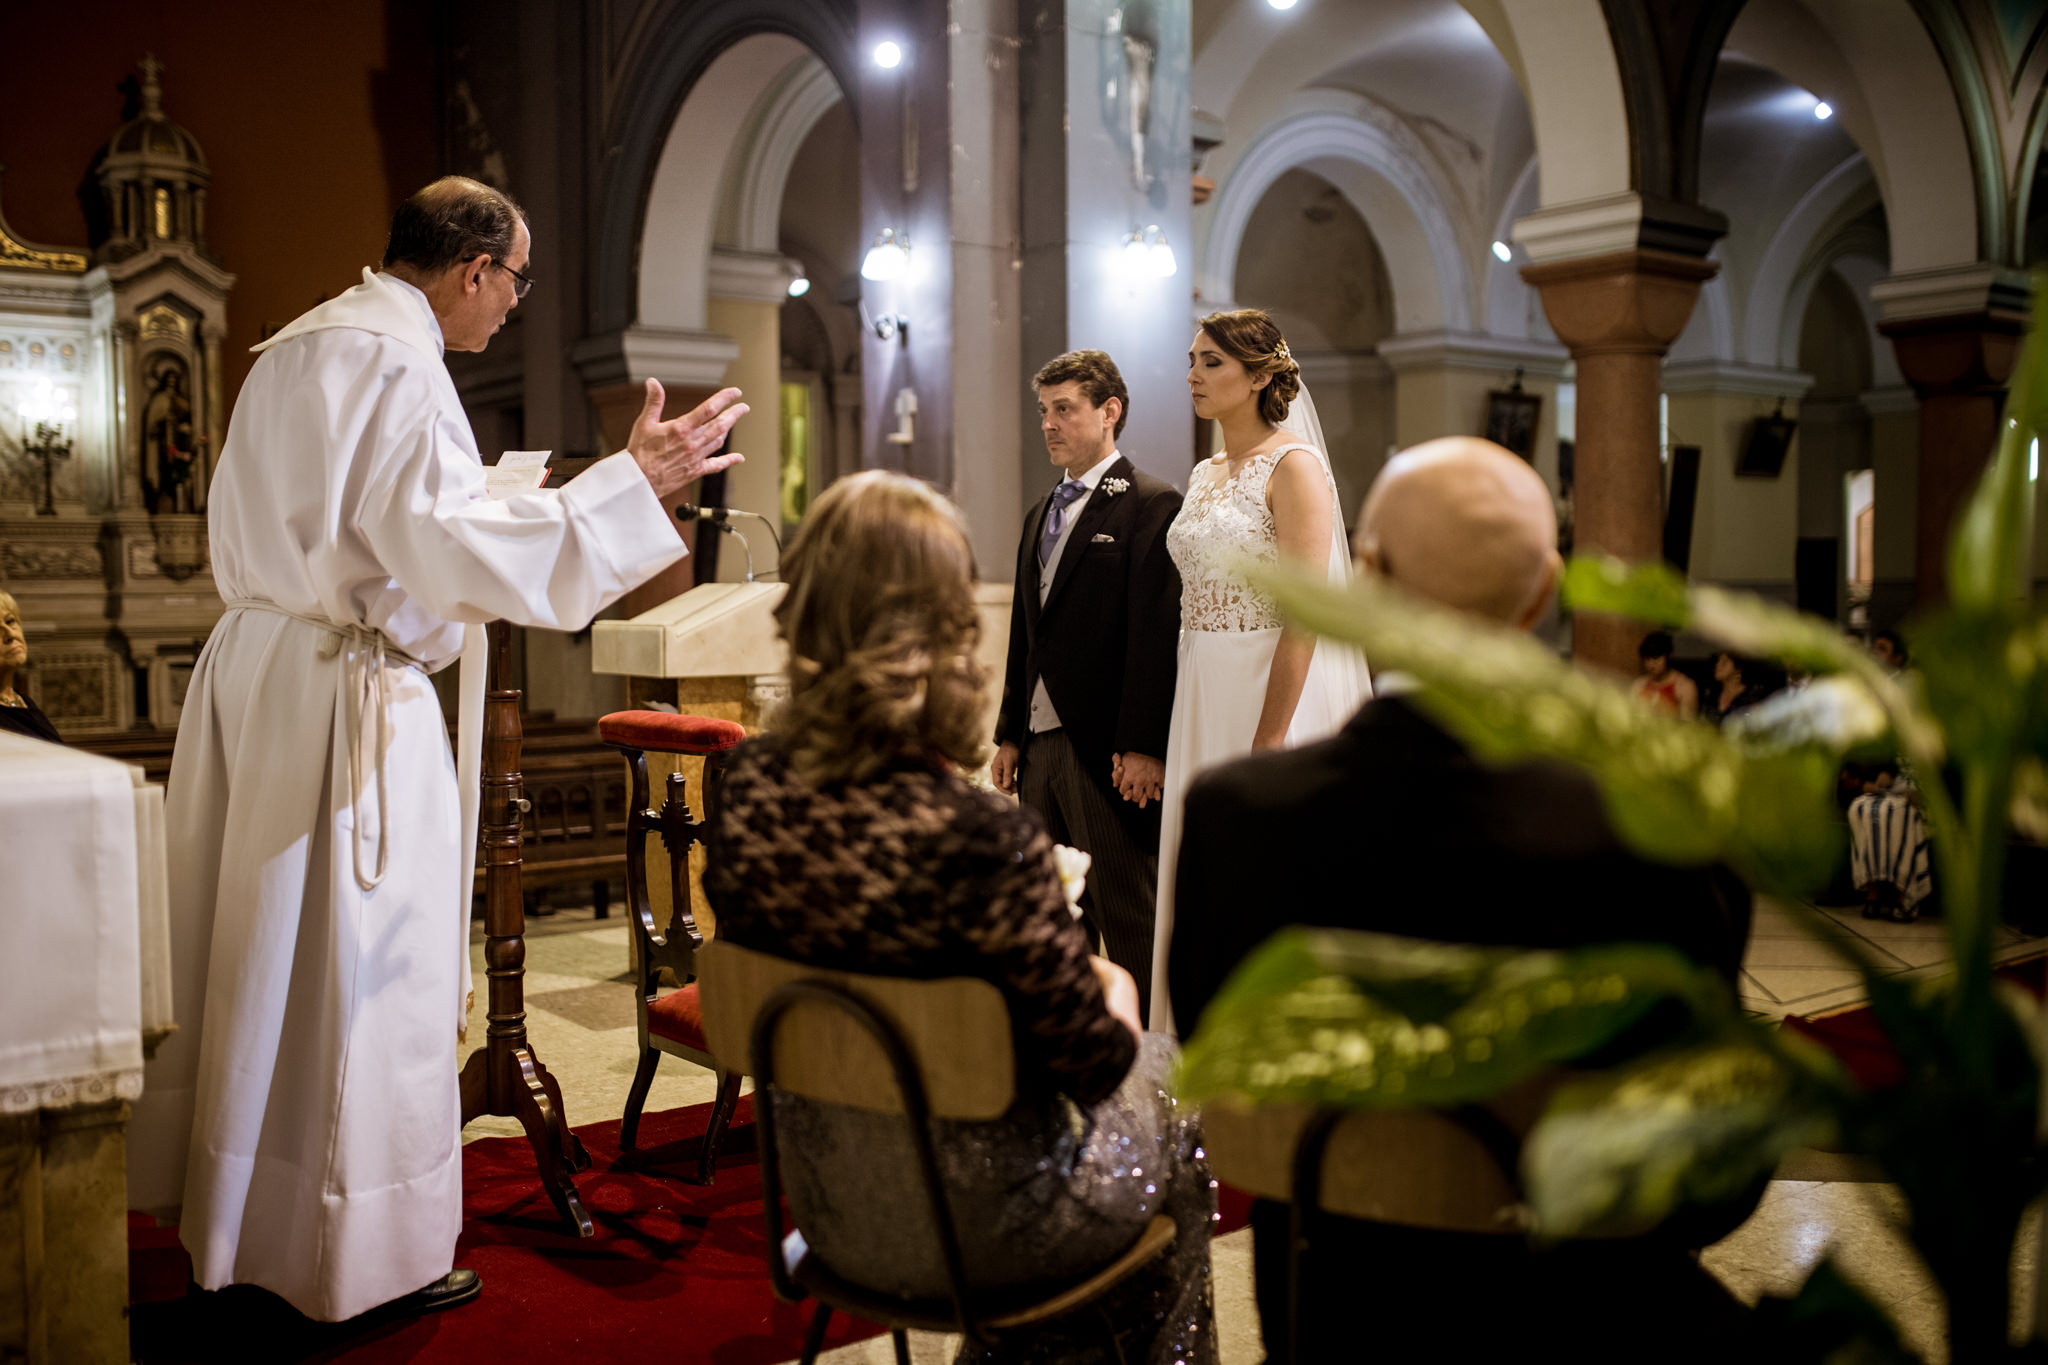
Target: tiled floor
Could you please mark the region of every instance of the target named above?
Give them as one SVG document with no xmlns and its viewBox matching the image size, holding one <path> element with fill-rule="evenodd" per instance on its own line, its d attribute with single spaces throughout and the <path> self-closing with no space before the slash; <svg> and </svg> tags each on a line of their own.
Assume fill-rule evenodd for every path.
<svg viewBox="0 0 2048 1365">
<path fill-rule="evenodd" d="M 1828 1253 L 1895 1317 L 1908 1341 L 1932 1362 L 1942 1361 L 1943 1308 L 1938 1294 L 1897 1230 L 1899 1200 L 1892 1186 L 1871 1182 L 1853 1160 L 1796 1153 L 1758 1210 L 1736 1233 L 1703 1253 L 1703 1262 L 1744 1300 L 1790 1291 Z M 568 911 L 531 923 L 527 959 L 528 1026 L 538 1055 L 559 1079 L 572 1123 L 619 1115 L 636 1063 L 632 993 L 626 977 L 627 931 L 621 920 L 594 921 L 587 911 Z M 1744 1004 L 1761 1014 L 1819 1013 L 1854 1004 L 1862 997 L 1857 977 L 1798 923 L 1801 916 L 1820 915 L 1870 945 L 1903 976 L 1938 975 L 1949 958 L 1944 927 L 1938 918 L 1907 925 L 1864 920 L 1856 910 L 1794 910 L 1760 901 L 1741 985 Z M 1249 1231 L 1218 1239 L 1213 1252 L 1219 1341 L 1224 1365 L 1253 1365 L 1264 1357 L 1252 1290 Z M 649 1111 L 709 1101 L 715 1085 L 709 1073 L 665 1057 L 648 1102 Z M 2031 1220 L 2015 1256 L 2015 1327 L 2031 1315 L 2035 1233 Z M 824 1356 L 837 1365 L 887 1365 L 894 1357 L 886 1335 Z M 938 1335 L 912 1334 L 913 1359 L 921 1365 L 949 1362 L 958 1342 Z M 485 1021 L 480 929 L 471 943 L 478 998 L 470 1020 L 470 1044 L 480 1045 Z M 2048 942 L 2002 929 L 1998 958 L 2006 961 L 2048 948 Z M 465 1129 L 465 1137 L 519 1134 L 516 1119 L 481 1119 Z"/>
<path fill-rule="evenodd" d="M 1951 958 L 1944 920 L 1924 917 L 1908 925 L 1864 918 L 1859 909 L 1809 906 L 1794 910 L 1765 898 L 1759 898 L 1741 982 L 1741 999 L 1748 1008 L 1775 1018 L 1790 1013 L 1814 1015 L 1860 1003 L 1864 995 L 1859 975 L 1800 921 L 1816 917 L 1860 941 L 1882 962 L 1895 964 L 1897 976 L 1911 978 L 1941 974 Z M 1996 959 L 2002 962 L 2048 950 L 2048 939 L 2029 939 L 2010 927 L 2000 927 Z"/>
</svg>

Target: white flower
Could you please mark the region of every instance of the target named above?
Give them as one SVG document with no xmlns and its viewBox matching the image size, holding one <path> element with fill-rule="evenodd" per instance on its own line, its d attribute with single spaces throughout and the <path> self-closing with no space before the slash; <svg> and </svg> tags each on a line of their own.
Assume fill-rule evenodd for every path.
<svg viewBox="0 0 2048 1365">
<path fill-rule="evenodd" d="M 1056 844 L 1054 850 L 1056 865 L 1066 903 L 1076 919 L 1081 918 L 1082 912 L 1079 902 L 1086 885 L 1086 876 L 1092 864 L 1092 857 L 1089 853 L 1064 844 Z"/>
<path fill-rule="evenodd" d="M 1105 478 L 1100 485 L 1107 495 L 1112 496 L 1128 491 L 1130 485 L 1129 481 L 1119 476 Z"/>
</svg>

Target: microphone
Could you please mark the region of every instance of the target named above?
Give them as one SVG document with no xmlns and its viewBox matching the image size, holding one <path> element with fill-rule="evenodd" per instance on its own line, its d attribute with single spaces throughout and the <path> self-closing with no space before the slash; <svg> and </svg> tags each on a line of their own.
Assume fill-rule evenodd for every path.
<svg viewBox="0 0 2048 1365">
<path fill-rule="evenodd" d="M 675 517 L 686 522 L 693 521 L 712 524 L 716 529 L 739 539 L 748 557 L 748 582 L 755 580 L 750 547 L 745 538 L 729 520 L 734 517 L 746 517 L 760 522 L 767 530 L 777 550 L 778 566 L 771 574 L 779 575 L 779 558 L 782 551 L 778 524 L 773 520 L 760 514 L 743 509 L 684 503 L 674 507 Z"/>
</svg>

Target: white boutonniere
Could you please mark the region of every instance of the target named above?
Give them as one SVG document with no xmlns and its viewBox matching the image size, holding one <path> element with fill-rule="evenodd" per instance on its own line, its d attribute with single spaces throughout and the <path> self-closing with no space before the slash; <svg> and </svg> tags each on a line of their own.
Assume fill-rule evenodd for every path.
<svg viewBox="0 0 2048 1365">
<path fill-rule="evenodd" d="M 1100 486 L 1108 496 L 1118 495 L 1128 490 L 1130 486 L 1129 481 L 1119 476 L 1104 478 Z"/>
<path fill-rule="evenodd" d="M 1064 844 L 1056 844 L 1054 848 L 1055 860 L 1063 894 L 1069 909 L 1077 920 L 1082 914 L 1079 902 L 1086 885 L 1086 876 L 1092 864 L 1092 854 Z"/>
</svg>

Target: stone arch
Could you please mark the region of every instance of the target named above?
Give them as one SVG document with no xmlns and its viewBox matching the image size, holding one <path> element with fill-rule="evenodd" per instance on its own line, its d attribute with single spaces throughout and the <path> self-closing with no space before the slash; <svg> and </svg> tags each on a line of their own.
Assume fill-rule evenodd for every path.
<svg viewBox="0 0 2048 1365">
<path fill-rule="evenodd" d="M 1599 0 L 1459 0 L 1493 42 L 1515 74 L 1528 103 L 1541 172 L 1541 207 L 1627 195 L 1635 189 L 1630 112 L 1606 14 Z"/>
<path fill-rule="evenodd" d="M 783 197 L 794 162 L 805 141 L 820 119 L 845 98 L 828 65 L 808 50 L 786 68 L 764 92 L 749 115 L 742 138 L 728 159 L 727 182 L 720 196 L 716 240 L 744 251 L 773 252 L 779 250 L 778 229 Z"/>
<path fill-rule="evenodd" d="M 856 26 L 852 0 L 702 0 L 692 5 L 667 7 L 656 28 L 636 42 L 638 57 L 608 99 L 604 146 L 612 150 L 611 166 L 598 190 L 592 241 L 592 331 L 616 332 L 635 322 L 640 293 L 640 246 L 659 164 L 687 97 L 721 57 L 744 40 L 759 35 L 782 35 L 803 45 L 824 64 L 842 91 L 854 90 Z"/>
<path fill-rule="evenodd" d="M 1394 279 L 1396 331 L 1471 330 L 1475 311 L 1467 263 L 1468 237 L 1447 206 L 1451 201 L 1430 169 L 1426 151 L 1397 117 L 1372 117 L 1378 107 L 1361 97 L 1348 97 L 1341 107 L 1323 107 L 1281 118 L 1262 132 L 1239 158 L 1218 192 L 1203 265 L 1202 294 L 1206 300 L 1229 299 L 1247 223 L 1266 191 L 1286 170 L 1308 168 L 1337 187 L 1371 227 Z"/>
<path fill-rule="evenodd" d="M 1732 26 L 1726 45 L 1828 101 L 1869 164 L 1885 206 L 1895 275 L 1996 258 L 2002 227 L 1987 219 L 1980 142 L 1967 126 L 1959 94 L 1935 39 L 1910 0 L 1750 0 Z M 2002 173 L 1993 168 L 1989 178 L 2002 186 Z"/>
<path fill-rule="evenodd" d="M 1868 222 L 1872 210 L 1881 211 L 1881 199 L 1867 160 L 1859 154 L 1844 161 L 1813 186 L 1784 218 L 1752 277 L 1746 308 L 1742 358 L 1752 363 L 1796 368 L 1799 332 L 1811 293 L 1820 275 L 1844 254 L 1859 253 L 1884 258 L 1889 252 L 1883 233 Z"/>
</svg>

